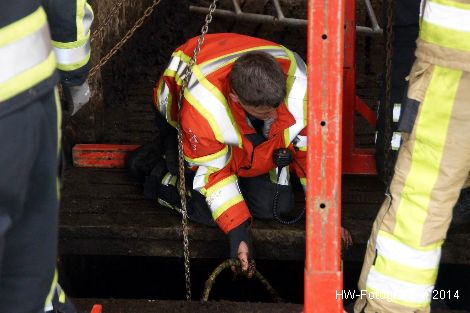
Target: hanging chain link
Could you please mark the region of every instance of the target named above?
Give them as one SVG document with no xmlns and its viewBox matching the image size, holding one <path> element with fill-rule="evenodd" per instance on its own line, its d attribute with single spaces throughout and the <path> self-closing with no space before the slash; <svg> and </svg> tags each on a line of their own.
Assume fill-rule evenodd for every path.
<svg viewBox="0 0 470 313">
<path fill-rule="evenodd" d="M 104 22 L 99 25 L 97 29 L 93 31 L 90 41 L 92 42 L 99 37 L 101 37 L 103 31 L 105 30 L 112 19 L 118 12 L 121 7 L 123 3 L 123 1 L 121 0 L 119 1 L 117 1 L 117 2 L 111 11 L 106 18 Z"/>
<path fill-rule="evenodd" d="M 179 163 L 179 183 L 178 188 L 181 201 L 182 215 L 182 227 L 184 256 L 185 277 L 186 293 L 186 300 L 191 301 L 191 290 L 190 267 L 189 249 L 188 226 L 188 221 L 186 197 L 185 169 L 183 147 L 183 138 L 180 126 L 180 120 L 181 116 L 178 116 L 178 141 Z M 179 95 L 178 102 L 178 108 L 181 109 L 184 92 L 188 85 L 192 74 L 192 66 L 195 64 L 202 45 L 204 41 L 204 36 L 208 31 L 208 27 L 212 20 L 212 14 L 216 8 L 216 4 L 218 0 L 213 0 L 213 1 L 209 8 L 209 12 L 205 18 L 205 23 L 201 29 L 201 35 L 200 33 L 195 49 L 194 47 L 193 55 L 184 71 L 182 84 Z"/>
<path fill-rule="evenodd" d="M 386 47 L 385 74 L 385 87 L 384 110 L 384 143 L 385 147 L 384 156 L 384 180 L 387 188 L 393 175 L 393 166 L 394 168 L 392 152 L 391 143 L 393 135 L 392 123 L 393 117 L 392 90 L 392 69 L 393 47 L 393 42 L 394 36 L 393 32 L 394 16 L 394 0 L 387 0 L 387 22 L 385 43 Z"/>
<path fill-rule="evenodd" d="M 152 14 L 156 6 L 158 6 L 161 0 L 154 0 L 152 4 L 145 10 L 143 16 L 137 20 L 135 24 L 113 48 L 90 70 L 89 74 L 89 78 L 92 78 L 103 65 L 107 63 L 112 56 L 132 37 L 137 29 L 141 27 L 146 18 Z"/>
</svg>

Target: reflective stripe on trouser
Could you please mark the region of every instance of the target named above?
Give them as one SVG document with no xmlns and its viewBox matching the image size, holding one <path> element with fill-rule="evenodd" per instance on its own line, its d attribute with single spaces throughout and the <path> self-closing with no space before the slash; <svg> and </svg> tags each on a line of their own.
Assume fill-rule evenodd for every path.
<svg viewBox="0 0 470 313">
<path fill-rule="evenodd" d="M 437 274 L 441 249 L 452 215 L 452 209 L 470 169 L 470 110 L 470 90 L 465 87 L 470 85 L 470 73 L 435 66 L 412 132 L 405 140 L 400 150 L 394 176 L 390 187 L 391 197 L 384 202 L 373 226 L 359 283 L 359 289 L 371 291 L 370 296 L 359 299 L 355 306 L 355 312 L 412 312 L 416 313 L 429 312 L 431 295 Z"/>
</svg>

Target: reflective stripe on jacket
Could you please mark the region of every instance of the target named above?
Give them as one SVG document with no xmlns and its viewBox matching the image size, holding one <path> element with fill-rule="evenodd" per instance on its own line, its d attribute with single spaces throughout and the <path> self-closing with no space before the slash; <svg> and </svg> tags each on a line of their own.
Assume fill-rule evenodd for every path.
<svg viewBox="0 0 470 313">
<path fill-rule="evenodd" d="M 88 66 L 90 57 L 89 36 L 93 14 L 90 7 L 85 0 L 68 1 L 70 0 L 45 0 L 41 1 L 33 0 L 22 0 L 17 2 L 5 1 L 0 3 L 0 116 L 17 109 L 50 91 L 58 80 L 56 69 L 58 67 L 62 75 L 62 83 L 70 86 L 83 84 L 88 74 Z"/>
<path fill-rule="evenodd" d="M 61 74 L 62 84 L 70 86 L 74 86 L 82 84 L 85 80 L 88 74 L 89 63 L 90 59 L 90 30 L 93 19 L 93 12 L 91 7 L 86 0 L 63 0 L 59 1 L 55 0 L 42 0 L 43 4 L 47 13 L 49 22 L 51 29 L 52 43 L 57 59 L 57 66 Z"/>
<path fill-rule="evenodd" d="M 34 12 L 0 29 L 0 103 L 5 101 L 30 88 L 53 74 L 56 65 L 54 54 L 52 50 L 46 15 L 42 7 L 38 7 Z"/>
<path fill-rule="evenodd" d="M 422 0 L 421 7 L 420 33 L 417 45 L 416 56 L 420 59 L 429 63 L 455 69 L 459 69 L 470 72 L 470 0 Z"/>
<path fill-rule="evenodd" d="M 265 174 L 276 169 L 272 160 L 273 150 L 286 146 L 293 150 L 297 161 L 292 166 L 305 185 L 306 135 L 306 92 L 307 88 L 306 67 L 302 59 L 296 54 L 282 46 L 265 40 L 237 34 L 212 34 L 206 36 L 202 49 L 193 68 L 193 74 L 184 95 L 184 100 L 181 112 L 181 126 L 183 131 L 185 158 L 190 165 L 197 166 L 193 187 L 204 195 L 212 211 L 213 218 L 226 233 L 250 217 L 248 209 L 238 187 L 238 176 L 247 177 Z M 229 97 L 228 75 L 235 60 L 244 53 L 250 51 L 263 51 L 269 53 L 279 62 L 287 78 L 287 92 L 286 101 L 277 108 L 278 118 L 272 123 L 267 140 L 256 147 L 244 136 L 256 132 L 248 122 L 244 111 L 237 103 L 232 103 Z M 154 91 L 154 104 L 171 125 L 176 126 L 178 109 L 177 102 L 183 74 L 193 52 L 197 38 L 193 38 L 174 52 L 168 66 Z"/>
</svg>

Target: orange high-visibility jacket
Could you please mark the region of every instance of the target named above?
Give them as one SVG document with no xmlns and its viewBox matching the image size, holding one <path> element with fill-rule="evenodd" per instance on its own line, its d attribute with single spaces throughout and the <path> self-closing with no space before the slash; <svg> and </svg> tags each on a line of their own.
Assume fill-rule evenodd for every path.
<svg viewBox="0 0 470 313">
<path fill-rule="evenodd" d="M 280 45 L 266 40 L 232 33 L 206 35 L 204 43 L 193 68 L 193 74 L 184 95 L 180 120 L 183 137 L 184 156 L 187 162 L 197 170 L 192 186 L 205 196 L 213 217 L 222 230 L 226 233 L 251 217 L 249 211 L 238 186 L 238 177 L 251 177 L 269 173 L 274 182 L 277 177 L 277 170 L 272 160 L 273 151 L 282 147 L 287 147 L 293 151 L 295 160 L 291 167 L 301 179 L 301 183 L 305 188 L 306 154 L 307 139 L 306 134 L 306 94 L 307 88 L 306 65 L 297 54 Z M 233 103 L 228 96 L 230 90 L 228 77 L 234 62 L 243 53 L 256 50 L 270 53 L 279 63 L 287 77 L 287 95 L 285 100 L 277 109 L 277 118 L 271 126 L 267 140 L 256 147 L 244 136 L 256 132 L 249 122 L 244 111 L 238 103 Z M 193 53 L 198 38 L 193 38 L 180 47 L 176 49 L 168 66 L 154 90 L 154 104 L 171 125 L 176 126 L 178 110 L 178 96 L 182 82 L 181 77 Z M 289 169 L 284 168 L 280 175 L 280 182 L 288 185 Z"/>
</svg>

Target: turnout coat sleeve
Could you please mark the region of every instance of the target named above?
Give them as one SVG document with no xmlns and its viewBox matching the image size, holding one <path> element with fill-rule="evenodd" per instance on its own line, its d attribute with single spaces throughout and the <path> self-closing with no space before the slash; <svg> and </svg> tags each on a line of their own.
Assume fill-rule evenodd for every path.
<svg viewBox="0 0 470 313">
<path fill-rule="evenodd" d="M 43 0 L 43 6 L 47 14 L 51 32 L 52 44 L 55 52 L 57 63 L 57 67 L 61 76 L 61 83 L 66 86 L 77 86 L 83 84 L 87 78 L 90 65 L 90 30 L 93 19 L 93 12 L 91 7 L 86 0 Z"/>
</svg>

